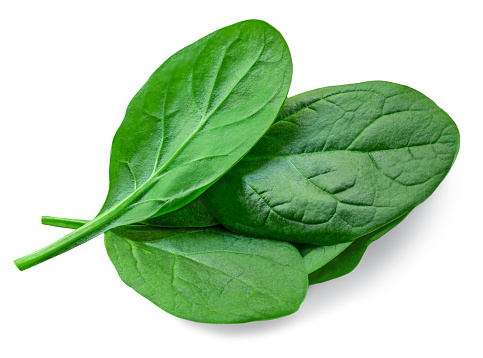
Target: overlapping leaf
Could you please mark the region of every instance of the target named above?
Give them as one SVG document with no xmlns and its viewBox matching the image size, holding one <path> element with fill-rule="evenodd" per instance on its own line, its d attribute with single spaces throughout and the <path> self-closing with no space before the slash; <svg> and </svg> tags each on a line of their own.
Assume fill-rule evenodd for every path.
<svg viewBox="0 0 483 358">
<path fill-rule="evenodd" d="M 202 193 L 237 162 L 260 138 L 271 125 L 286 97 L 291 79 L 292 67 L 290 54 L 286 44 L 279 32 L 265 22 L 254 20 L 249 20 L 218 30 L 174 54 L 153 74 L 129 104 L 126 115 L 113 140 L 110 167 L 110 188 L 102 210 L 96 218 L 60 240 L 32 254 L 15 261 L 19 269 L 25 269 L 70 249 L 114 227 L 133 223 L 171 212 L 187 204 Z"/>
<path fill-rule="evenodd" d="M 119 228 L 105 233 L 105 243 L 108 254 L 122 280 L 136 291 L 166 311 L 179 317 L 199 322 L 210 323 L 238 323 L 276 318 L 290 314 L 297 310 L 305 297 L 308 285 L 307 274 L 301 255 L 293 246 L 287 243 L 270 240 L 243 237 L 219 228 L 195 229 L 164 229 L 141 226 L 137 229 Z"/>
<path fill-rule="evenodd" d="M 392 83 L 380 81 L 324 88 L 288 98 L 275 123 L 249 154 L 201 197 L 210 211 L 226 228 L 238 233 L 294 242 L 331 245 L 352 241 L 385 225 L 409 211 L 422 202 L 434 191 L 448 172 L 456 156 L 459 146 L 459 132 L 451 118 L 433 102 L 422 94 L 408 87 Z"/>
</svg>

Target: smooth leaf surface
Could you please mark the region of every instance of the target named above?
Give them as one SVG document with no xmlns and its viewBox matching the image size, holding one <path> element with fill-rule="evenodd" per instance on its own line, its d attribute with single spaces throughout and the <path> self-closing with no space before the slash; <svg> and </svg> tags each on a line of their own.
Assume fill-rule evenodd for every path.
<svg viewBox="0 0 483 358">
<path fill-rule="evenodd" d="M 260 138 L 271 125 L 286 97 L 291 79 L 292 65 L 288 47 L 279 32 L 265 22 L 254 20 L 249 20 L 218 30 L 176 53 L 158 68 L 136 95 L 128 106 L 125 117 L 113 140 L 109 172 L 110 186 L 106 201 L 97 217 L 54 244 L 16 261 L 17 267 L 25 269 L 70 249 L 114 227 L 134 223 L 171 212 L 187 204 L 202 193 L 237 162 Z"/>
<path fill-rule="evenodd" d="M 258 144 L 232 169 L 200 198 L 210 211 L 226 228 L 241 234 L 319 245 L 333 245 L 352 241 L 389 223 L 425 200 L 436 188 L 447 174 L 455 159 L 459 146 L 459 132 L 451 118 L 431 100 L 414 89 L 393 83 L 376 81 L 324 88 L 301 94 L 287 99 L 276 121 Z"/>
<path fill-rule="evenodd" d="M 108 254 L 122 280 L 136 291 L 167 312 L 184 319 L 207 323 L 239 323 L 251 321 L 271 319 L 291 314 L 299 308 L 307 292 L 307 273 L 301 256 L 294 246 L 287 243 L 270 240 L 243 237 L 219 228 L 191 229 L 165 229 L 145 227 L 133 230 L 122 227 L 105 233 L 105 243 Z"/>
<path fill-rule="evenodd" d="M 304 260 L 309 276 L 309 284 L 316 284 L 331 280 L 347 274 L 354 270 L 361 260 L 363 255 L 370 244 L 384 235 L 400 223 L 408 214 L 406 214 L 401 217 L 371 233 L 356 239 L 352 242 L 339 244 L 330 246 L 316 246 L 308 244 L 301 244 L 298 248 Z"/>
</svg>

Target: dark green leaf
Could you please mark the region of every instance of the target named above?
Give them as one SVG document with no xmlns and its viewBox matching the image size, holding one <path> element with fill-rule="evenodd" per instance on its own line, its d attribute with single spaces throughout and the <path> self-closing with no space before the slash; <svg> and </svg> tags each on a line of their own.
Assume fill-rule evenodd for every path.
<svg viewBox="0 0 483 358">
<path fill-rule="evenodd" d="M 251 321 L 271 319 L 291 314 L 299 308 L 307 292 L 307 273 L 301 256 L 294 246 L 287 243 L 268 240 L 243 237 L 219 228 L 195 229 L 158 229 L 145 226 L 138 229 L 117 228 L 105 234 L 105 243 L 108 254 L 122 280 L 129 286 L 167 312 L 184 319 L 207 323 L 239 323 Z"/>
<path fill-rule="evenodd" d="M 171 212 L 187 204 L 202 193 L 237 162 L 260 138 L 272 123 L 286 97 L 291 79 L 292 67 L 289 50 L 280 33 L 264 21 L 248 20 L 219 30 L 203 38 L 173 55 L 153 74 L 129 104 L 125 117 L 113 140 L 109 173 L 110 177 L 110 187 L 104 206 L 97 217 L 60 240 L 32 254 L 15 261 L 19 269 L 25 269 L 70 249 L 114 227 L 134 223 Z"/>
<path fill-rule="evenodd" d="M 425 200 L 436 188 L 446 175 L 454 161 L 459 147 L 459 132 L 451 118 L 433 102 L 422 94 L 408 87 L 388 82 L 368 82 L 364 83 L 323 88 L 295 96 L 286 101 L 275 123 L 257 145 L 231 170 L 201 197 L 212 214 L 228 229 L 243 234 L 303 243 L 331 245 L 352 241 L 389 223 Z"/>
</svg>

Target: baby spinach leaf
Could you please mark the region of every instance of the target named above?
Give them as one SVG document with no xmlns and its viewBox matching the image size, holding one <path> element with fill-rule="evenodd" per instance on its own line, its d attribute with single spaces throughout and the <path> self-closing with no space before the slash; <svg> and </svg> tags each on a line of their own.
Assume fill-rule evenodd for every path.
<svg viewBox="0 0 483 358">
<path fill-rule="evenodd" d="M 301 255 L 293 246 L 288 243 L 262 239 L 249 238 L 234 234 L 221 228 L 189 229 L 161 229 L 144 226 L 136 229 L 117 228 L 105 233 L 105 244 L 108 254 L 120 277 L 126 284 L 164 310 L 178 317 L 194 321 L 208 323 L 239 323 L 251 321 L 272 319 L 290 314 L 297 310 L 305 297 L 307 290 L 307 275 Z"/>
<path fill-rule="evenodd" d="M 377 81 L 318 89 L 287 99 L 276 121 L 264 137 L 244 158 L 201 197 L 212 214 L 228 229 L 241 234 L 324 246 L 350 242 L 391 222 L 421 203 L 432 193 L 447 174 L 455 159 L 459 146 L 459 132 L 451 118 L 431 100 L 414 89 L 393 83 Z"/>
<path fill-rule="evenodd" d="M 126 115 L 113 140 L 109 172 L 110 186 L 106 201 L 97 217 L 51 245 L 15 261 L 18 268 L 23 270 L 73 248 L 112 228 L 141 221 L 173 211 L 187 204 L 202 193 L 237 162 L 260 138 L 272 123 L 286 97 L 291 79 L 292 65 L 288 47 L 279 32 L 265 22 L 254 20 L 248 20 L 219 30 L 180 50 L 159 67 L 135 96 L 127 108 Z"/>
<path fill-rule="evenodd" d="M 308 244 L 302 244 L 298 246 L 299 251 L 302 255 L 309 275 L 309 284 L 316 284 L 331 280 L 349 273 L 357 266 L 366 250 L 369 245 L 399 224 L 408 214 L 404 214 L 403 216 L 371 233 L 358 238 L 349 243 L 345 243 L 329 246 L 316 246 Z"/>
</svg>

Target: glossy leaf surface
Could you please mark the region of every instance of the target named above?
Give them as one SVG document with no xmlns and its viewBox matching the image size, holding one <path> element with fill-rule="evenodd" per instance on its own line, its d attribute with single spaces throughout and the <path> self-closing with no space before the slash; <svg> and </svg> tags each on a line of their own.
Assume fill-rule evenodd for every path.
<svg viewBox="0 0 483 358">
<path fill-rule="evenodd" d="M 110 188 L 102 210 L 96 218 L 60 240 L 37 252 L 15 261 L 18 267 L 24 269 L 64 252 L 114 227 L 142 221 L 151 217 L 165 214 L 184 206 L 202 193 L 237 162 L 260 138 L 271 125 L 286 97 L 291 79 L 292 65 L 288 47 L 279 32 L 265 22 L 254 20 L 249 20 L 218 30 L 176 53 L 158 68 L 129 104 L 125 117 L 113 140 L 109 172 Z"/>
<path fill-rule="evenodd" d="M 307 274 L 301 255 L 290 243 L 243 237 L 219 228 L 195 229 L 157 229 L 148 227 L 132 230 L 121 227 L 105 233 L 105 243 L 108 254 L 122 280 L 129 286 L 167 312 L 184 319 L 207 323 L 238 323 L 275 318 L 293 313 L 298 309 L 307 292 Z"/>
<path fill-rule="evenodd" d="M 201 197 L 210 211 L 226 228 L 241 234 L 319 245 L 333 245 L 352 241 L 389 223 L 422 202 L 433 192 L 449 171 L 459 149 L 459 132 L 451 118 L 432 101 L 414 89 L 393 83 L 376 81 L 318 89 L 287 99 L 275 123 L 257 145 L 232 169 Z"/>
</svg>

